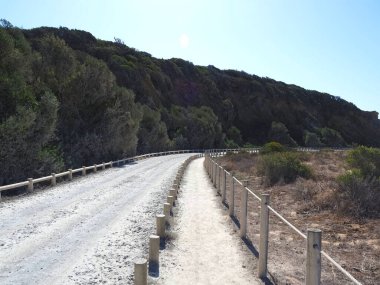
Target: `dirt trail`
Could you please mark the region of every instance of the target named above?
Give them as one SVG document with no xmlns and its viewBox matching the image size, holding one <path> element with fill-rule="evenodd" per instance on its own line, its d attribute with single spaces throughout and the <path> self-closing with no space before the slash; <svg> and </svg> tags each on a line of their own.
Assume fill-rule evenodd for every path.
<svg viewBox="0 0 380 285">
<path fill-rule="evenodd" d="M 114 168 L 76 179 L 70 183 L 62 183 L 50 188 L 0 203 L 0 284 L 133 284 L 133 259 L 147 256 L 148 237 L 155 229 L 155 214 L 161 210 L 162 203 L 180 165 L 190 154 L 180 154 L 146 159 L 120 168 Z"/>
<path fill-rule="evenodd" d="M 179 210 L 174 219 L 178 219 L 172 230 L 176 237 L 161 254 L 161 262 L 160 277 L 156 284 L 203 284 L 216 284 L 220 285 L 227 284 L 263 284 L 255 278 L 257 261 L 238 237 L 231 224 L 231 220 L 221 206 L 220 199 L 208 178 L 203 166 L 204 159 L 198 159 L 191 162 L 184 176 L 178 205 Z"/>
</svg>

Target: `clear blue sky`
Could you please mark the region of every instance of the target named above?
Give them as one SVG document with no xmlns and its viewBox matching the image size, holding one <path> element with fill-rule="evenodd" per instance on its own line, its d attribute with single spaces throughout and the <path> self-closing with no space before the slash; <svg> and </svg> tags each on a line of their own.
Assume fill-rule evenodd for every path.
<svg viewBox="0 0 380 285">
<path fill-rule="evenodd" d="M 122 39 L 126 45 L 150 53 L 157 58 L 166 58 L 179 57 L 199 65 L 213 65 L 222 69 L 244 70 L 248 73 L 263 76 L 341 97 L 353 103 L 363 110 L 380 112 L 380 0 L 374 0 L 229 0 L 134 0 L 86 0 L 0 0 L 0 18 L 6 19 L 16 26 L 24 28 L 30 28 L 42 26 L 65 27 L 89 31 L 99 39 L 112 40 L 116 37 Z"/>
</svg>

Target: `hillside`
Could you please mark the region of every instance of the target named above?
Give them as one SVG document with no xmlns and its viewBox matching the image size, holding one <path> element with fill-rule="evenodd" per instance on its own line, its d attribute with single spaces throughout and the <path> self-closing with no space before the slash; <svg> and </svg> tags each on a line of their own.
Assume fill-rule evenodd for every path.
<svg viewBox="0 0 380 285">
<path fill-rule="evenodd" d="M 8 22 L 2 21 L 0 32 L 0 161 L 0 185 L 28 177 L 46 174 L 65 168 L 90 164 L 140 152 L 158 151 L 166 149 L 205 148 L 251 144 L 261 144 L 269 140 L 275 140 L 291 145 L 326 146 L 344 146 L 354 144 L 380 146 L 380 121 L 376 112 L 361 111 L 355 105 L 337 97 L 277 81 L 233 70 L 220 70 L 213 66 L 197 66 L 181 59 L 157 59 L 148 54 L 126 46 L 118 39 L 112 42 L 97 39 L 88 32 L 68 29 L 43 27 L 30 30 L 24 30 L 12 27 Z"/>
</svg>

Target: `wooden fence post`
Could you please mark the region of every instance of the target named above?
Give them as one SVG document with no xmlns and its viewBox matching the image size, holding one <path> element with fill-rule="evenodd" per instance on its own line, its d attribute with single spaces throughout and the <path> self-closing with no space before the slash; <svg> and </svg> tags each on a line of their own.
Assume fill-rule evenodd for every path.
<svg viewBox="0 0 380 285">
<path fill-rule="evenodd" d="M 52 175 L 51 181 L 51 185 L 54 186 L 56 185 L 56 174 L 54 173 L 50 174 Z"/>
<path fill-rule="evenodd" d="M 246 189 L 246 188 L 248 185 L 248 181 L 244 179 L 243 183 L 241 197 L 241 208 L 240 227 L 240 237 L 242 238 L 246 237 L 247 227 L 247 208 L 248 196 L 248 192 Z"/>
<path fill-rule="evenodd" d="M 223 173 L 222 171 L 223 175 L 222 173 L 223 180 L 222 189 L 222 202 L 225 203 L 226 201 L 226 180 L 227 174 L 225 170 L 223 169 L 222 168 Z"/>
<path fill-rule="evenodd" d="M 322 232 L 318 229 L 307 229 L 307 254 L 306 259 L 307 257 L 306 264 L 306 285 L 319 285 L 321 277 L 321 238 Z"/>
<path fill-rule="evenodd" d="M 34 190 L 33 179 L 34 178 L 29 178 L 27 179 L 28 181 L 28 185 L 27 190 L 28 192 L 32 192 Z"/>
<path fill-rule="evenodd" d="M 269 194 L 262 194 L 261 197 L 261 203 L 260 226 L 260 230 L 259 253 L 259 267 L 258 276 L 259 278 L 263 278 L 267 276 L 267 269 L 268 247 L 269 224 L 269 211 L 268 207 L 269 203 Z"/>
<path fill-rule="evenodd" d="M 235 200 L 234 202 L 235 188 L 235 183 L 234 178 L 231 173 L 231 190 L 230 188 L 231 196 L 231 200 L 229 206 L 229 214 L 231 217 L 234 216 L 234 208 Z"/>
</svg>

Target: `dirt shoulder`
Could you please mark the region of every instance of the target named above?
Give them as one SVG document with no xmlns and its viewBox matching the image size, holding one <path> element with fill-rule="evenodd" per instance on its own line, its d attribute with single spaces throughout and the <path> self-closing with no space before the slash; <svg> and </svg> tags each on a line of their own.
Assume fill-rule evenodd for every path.
<svg viewBox="0 0 380 285">
<path fill-rule="evenodd" d="M 197 159 L 190 164 L 184 176 L 178 201 L 178 211 L 175 215 L 176 222 L 171 231 L 175 236 L 162 253 L 161 260 L 160 277 L 156 284 L 259 284 L 263 284 L 255 277 L 257 260 L 248 250 L 242 241 L 236 234 L 226 210 L 222 208 L 222 204 L 203 167 L 203 159 Z"/>
<path fill-rule="evenodd" d="M 270 205 L 304 233 L 309 228 L 318 228 L 322 230 L 323 249 L 355 277 L 364 284 L 377 284 L 380 279 L 380 219 L 363 219 L 359 220 L 336 212 L 336 204 L 340 202 L 334 194 L 337 186 L 335 180 L 337 176 L 345 171 L 344 152 L 323 152 L 311 154 L 305 162 L 314 170 L 315 180 L 298 179 L 292 184 L 281 184 L 270 187 L 264 186 L 262 177 L 257 176 L 256 171 L 257 155 L 226 156 L 217 160 L 227 169 L 240 179 L 249 178 L 249 188 L 258 193 L 270 193 Z M 278 284 L 303 284 L 304 280 L 305 256 L 305 241 L 275 217 L 270 215 L 269 270 Z M 254 245 L 258 246 L 259 214 L 259 203 L 250 196 L 249 201 L 248 235 Z M 350 284 L 350 281 L 329 264 L 327 260 L 322 257 L 322 284 Z M 241 189 L 237 189 L 235 193 L 236 205 L 235 213 L 239 218 L 239 205 Z M 231 193 L 227 194 L 227 203 L 231 198 Z M 228 182 L 227 190 L 231 189 Z"/>
</svg>

